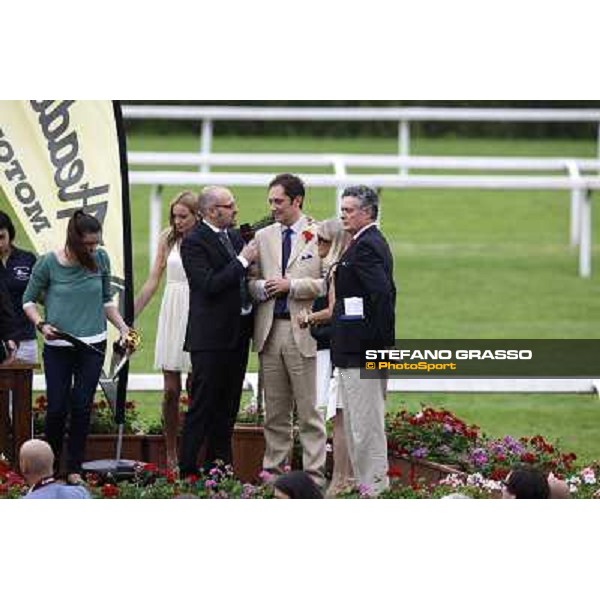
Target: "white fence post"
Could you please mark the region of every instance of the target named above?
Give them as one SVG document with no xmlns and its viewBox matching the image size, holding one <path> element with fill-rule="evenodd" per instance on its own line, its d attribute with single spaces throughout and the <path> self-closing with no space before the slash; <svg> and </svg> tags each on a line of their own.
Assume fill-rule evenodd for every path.
<svg viewBox="0 0 600 600">
<path fill-rule="evenodd" d="M 579 274 L 581 277 L 588 278 L 591 276 L 591 259 L 592 237 L 591 212 L 591 195 L 590 190 L 583 190 L 582 202 L 580 203 L 581 209 L 581 227 L 579 253 Z"/>
<path fill-rule="evenodd" d="M 581 217 L 581 207 L 583 190 L 581 188 L 573 186 L 571 190 L 570 213 L 570 234 L 569 238 L 571 247 L 575 247 L 580 244 L 580 235 L 581 225 L 580 221 Z M 571 179 L 575 182 L 580 179 L 580 172 L 578 167 L 574 161 L 566 161 L 565 165 Z"/>
<path fill-rule="evenodd" d="M 410 157 L 410 124 L 407 120 L 403 120 L 399 122 L 399 157 L 401 158 Z M 407 175 L 408 171 L 407 167 L 401 167 L 399 171 L 399 175 Z"/>
<path fill-rule="evenodd" d="M 571 189 L 570 216 L 570 247 L 577 247 L 580 243 L 580 236 L 581 226 L 580 222 L 581 218 L 582 190 L 578 189 Z"/>
<path fill-rule="evenodd" d="M 342 157 L 338 156 L 333 158 L 334 174 L 342 179 L 346 176 L 347 172 L 345 163 Z M 339 186 L 336 188 L 335 209 L 335 216 L 339 218 L 341 214 L 341 202 L 342 196 L 345 186 Z"/>
<path fill-rule="evenodd" d="M 202 121 L 201 142 L 201 153 L 205 159 L 210 156 L 212 147 L 213 125 L 213 121 L 207 118 Z M 210 165 L 208 162 L 204 162 L 200 167 L 200 171 L 204 173 L 206 172 L 210 172 Z"/>
<path fill-rule="evenodd" d="M 156 185 L 152 187 L 150 199 L 150 221 L 149 244 L 149 269 L 151 269 L 153 264 L 158 244 L 161 227 L 161 219 L 162 200 L 161 196 L 162 192 L 162 185 Z"/>
</svg>

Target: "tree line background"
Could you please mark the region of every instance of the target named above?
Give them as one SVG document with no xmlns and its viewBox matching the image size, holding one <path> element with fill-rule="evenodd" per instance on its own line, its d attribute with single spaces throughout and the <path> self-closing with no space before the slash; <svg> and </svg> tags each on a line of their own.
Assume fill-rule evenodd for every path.
<svg viewBox="0 0 600 600">
<path fill-rule="evenodd" d="M 448 107 L 539 108 L 577 108 L 600 109 L 600 100 L 564 101 L 534 100 L 484 100 L 429 100 L 339 101 L 323 100 L 301 101 L 265 101 L 261 100 L 243 101 L 238 100 L 206 101 L 186 100 L 182 101 L 122 100 L 123 104 L 182 105 L 289 106 L 389 107 L 412 106 Z M 552 138 L 595 138 L 597 134 L 597 123 L 542 123 L 480 122 L 412 122 L 411 133 L 416 136 L 441 137 Z M 216 135 L 295 136 L 324 136 L 339 137 L 370 136 L 395 138 L 398 134 L 397 124 L 393 122 L 327 122 L 219 121 L 214 124 Z M 199 133 L 200 124 L 192 121 L 127 120 L 127 132 L 160 134 L 175 133 Z"/>
</svg>

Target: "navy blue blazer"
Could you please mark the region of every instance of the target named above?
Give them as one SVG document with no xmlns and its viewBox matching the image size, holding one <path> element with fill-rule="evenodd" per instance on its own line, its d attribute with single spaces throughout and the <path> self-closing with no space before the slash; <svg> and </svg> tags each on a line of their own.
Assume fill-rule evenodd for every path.
<svg viewBox="0 0 600 600">
<path fill-rule="evenodd" d="M 388 243 L 378 229 L 374 226 L 364 231 L 357 239 L 352 242 L 341 257 L 335 273 L 335 286 L 336 300 L 333 312 L 332 325 L 331 350 L 333 365 L 340 367 L 358 367 L 363 365 L 362 350 L 366 347 L 373 349 L 383 349 L 394 345 L 395 337 L 395 312 L 396 290 L 393 278 L 393 259 Z M 363 302 L 363 317 L 359 318 L 346 316 L 344 308 L 344 299 L 359 296 Z"/>
</svg>

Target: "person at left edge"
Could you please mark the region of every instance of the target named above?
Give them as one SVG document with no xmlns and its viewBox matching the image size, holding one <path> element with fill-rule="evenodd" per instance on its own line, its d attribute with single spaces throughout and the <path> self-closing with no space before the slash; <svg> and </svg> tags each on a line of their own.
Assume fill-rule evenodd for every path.
<svg viewBox="0 0 600 600">
<path fill-rule="evenodd" d="M 20 343 L 15 358 L 30 363 L 37 363 L 38 359 L 36 335 L 34 326 L 25 315 L 22 306 L 22 297 L 30 278 L 32 269 L 37 257 L 32 253 L 17 247 L 14 243 L 16 235 L 14 224 L 8 214 L 0 210 L 0 279 L 4 281 L 11 298 L 14 314 L 14 324 L 11 329 L 14 330 L 14 339 Z"/>
<path fill-rule="evenodd" d="M 89 426 L 91 409 L 103 362 L 103 354 L 73 347 L 69 342 L 58 338 L 56 329 L 64 331 L 93 346 L 102 353 L 106 351 L 107 319 L 118 329 L 121 336 L 125 338 L 129 330 L 112 298 L 110 283 L 110 262 L 107 252 L 98 246 L 101 240 L 101 224 L 96 218 L 77 209 L 68 222 L 65 246 L 41 256 L 36 263 L 23 297 L 23 309 L 44 338 L 43 359 L 48 403 L 45 427 L 45 436 L 54 453 L 57 467 L 60 463 L 66 422 L 69 414 L 69 434 L 66 457 L 67 479 L 71 484 L 81 482 L 80 473 Z M 35 303 L 44 296 L 45 319 L 41 318 Z"/>
<path fill-rule="evenodd" d="M 2 352 L 2 358 L 0 364 L 7 365 L 11 363 L 15 360 L 18 345 L 15 341 L 16 336 L 15 323 L 15 316 L 9 292 L 4 281 L 0 278 L 0 340 L 5 344 L 6 356 Z M 4 426 L 9 414 L 2 409 L 7 409 L 7 404 L 3 402 L 0 397 L 0 426 Z"/>
<path fill-rule="evenodd" d="M 257 256 L 256 243 L 252 242 L 245 246 L 238 231 L 230 229 L 235 225 L 237 210 L 235 199 L 227 188 L 212 186 L 203 189 L 199 197 L 200 212 L 203 220 L 181 242 L 181 257 L 190 287 L 189 313 L 185 347 L 191 354 L 192 370 L 191 403 L 184 422 L 180 454 L 180 472 L 183 477 L 197 473 L 197 455 L 202 444 L 206 442 L 205 467 L 211 467 L 218 459 L 227 464 L 232 463 L 231 440 L 237 414 L 248 357 L 250 339 L 253 325 L 252 308 L 246 284 L 247 269 Z"/>
</svg>

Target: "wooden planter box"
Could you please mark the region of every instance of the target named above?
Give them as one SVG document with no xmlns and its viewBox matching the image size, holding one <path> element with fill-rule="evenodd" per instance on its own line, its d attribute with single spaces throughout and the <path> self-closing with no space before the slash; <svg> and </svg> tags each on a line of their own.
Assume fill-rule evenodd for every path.
<svg viewBox="0 0 600 600">
<path fill-rule="evenodd" d="M 401 473 L 399 479 L 405 486 L 417 482 L 429 484 L 437 483 L 449 475 L 453 474 L 460 475 L 465 475 L 462 471 L 452 467 L 420 459 L 389 455 L 388 460 L 390 469 L 400 469 Z"/>
<path fill-rule="evenodd" d="M 103 459 L 112 459 L 116 458 L 117 434 L 90 434 L 87 439 L 85 453 L 85 461 L 91 461 Z M 145 461 L 145 452 L 144 448 L 146 435 L 128 435 L 123 436 L 121 458 L 139 461 Z"/>
<path fill-rule="evenodd" d="M 159 434 L 144 435 L 144 462 L 156 464 L 160 468 L 166 468 L 166 450 L 164 436 Z M 179 438 L 178 440 L 178 446 L 179 444 Z"/>
<path fill-rule="evenodd" d="M 244 482 L 257 482 L 261 471 L 265 446 L 263 430 L 263 426 L 248 424 L 235 424 L 232 442 L 233 464 L 234 472 L 237 478 Z M 166 467 L 166 455 L 163 435 L 124 435 L 121 457 L 125 459 L 156 464 L 160 468 Z M 114 458 L 116 454 L 117 434 L 90 434 L 87 439 L 85 461 Z M 199 454 L 199 462 L 202 461 L 203 449 Z"/>
<path fill-rule="evenodd" d="M 243 424 L 235 424 L 232 444 L 233 462 L 234 473 L 241 481 L 255 483 L 259 480 L 259 474 L 262 470 L 262 465 L 265 448 L 263 425 Z"/>
</svg>

